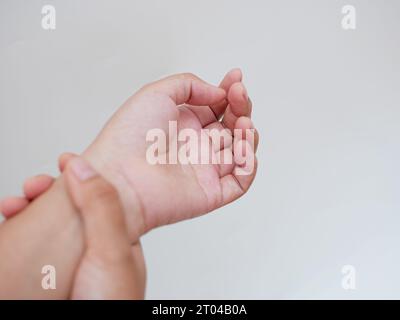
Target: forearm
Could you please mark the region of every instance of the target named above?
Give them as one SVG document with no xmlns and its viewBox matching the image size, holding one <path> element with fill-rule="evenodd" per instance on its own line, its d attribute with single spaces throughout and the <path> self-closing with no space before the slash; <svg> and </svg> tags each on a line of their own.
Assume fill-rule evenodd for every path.
<svg viewBox="0 0 400 320">
<path fill-rule="evenodd" d="M 17 216 L 3 223 L 0 227 L 0 298 L 12 299 L 16 298 L 29 299 L 39 299 L 43 298 L 58 299 L 68 298 L 73 283 L 74 273 L 84 249 L 84 241 L 81 220 L 68 196 L 63 178 L 61 176 L 49 190 Z M 46 290 L 42 288 L 42 280 L 45 275 L 41 273 L 44 265 L 51 265 L 55 267 L 56 273 L 56 290 L 50 289 Z"/>
</svg>

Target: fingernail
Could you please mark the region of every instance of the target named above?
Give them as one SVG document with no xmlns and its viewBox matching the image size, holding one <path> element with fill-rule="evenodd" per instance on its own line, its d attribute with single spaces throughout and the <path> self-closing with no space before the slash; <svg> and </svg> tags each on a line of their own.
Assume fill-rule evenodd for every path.
<svg viewBox="0 0 400 320">
<path fill-rule="evenodd" d="M 83 159 L 78 157 L 72 160 L 71 161 L 71 167 L 75 175 L 79 180 L 84 181 L 89 179 L 95 176 L 96 174 L 95 170 Z"/>
</svg>

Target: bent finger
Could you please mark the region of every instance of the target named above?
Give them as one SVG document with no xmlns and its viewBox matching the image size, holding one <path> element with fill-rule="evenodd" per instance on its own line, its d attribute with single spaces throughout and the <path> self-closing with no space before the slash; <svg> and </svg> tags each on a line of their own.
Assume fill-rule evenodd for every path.
<svg viewBox="0 0 400 320">
<path fill-rule="evenodd" d="M 184 73 L 170 76 L 152 83 L 142 88 L 142 92 L 155 92 L 164 94 L 170 97 L 176 105 L 180 105 L 186 103 L 191 105 L 206 106 L 220 102 L 226 97 L 226 93 L 223 89 L 207 83 L 203 80 L 191 73 Z"/>
<path fill-rule="evenodd" d="M 42 194 L 50 188 L 54 181 L 54 178 L 48 175 L 40 175 L 29 178 L 24 182 L 23 189 L 25 195 L 28 200 L 32 200 L 36 198 Z"/>
<path fill-rule="evenodd" d="M 238 68 L 237 68 L 230 70 L 225 76 L 218 87 L 222 88 L 224 91 L 225 89 L 226 95 L 229 91 L 229 90 L 234 83 L 241 82 L 242 80 L 242 71 Z M 215 104 L 210 105 L 210 107 L 214 113 L 217 119 L 218 119 L 222 116 L 225 111 L 228 104 L 228 99 L 225 99 Z"/>
<path fill-rule="evenodd" d="M 14 216 L 19 213 L 23 210 L 29 205 L 29 201 L 26 198 L 22 197 L 9 197 L 0 201 L 0 211 L 4 216 L 7 220 L 8 219 Z"/>
</svg>

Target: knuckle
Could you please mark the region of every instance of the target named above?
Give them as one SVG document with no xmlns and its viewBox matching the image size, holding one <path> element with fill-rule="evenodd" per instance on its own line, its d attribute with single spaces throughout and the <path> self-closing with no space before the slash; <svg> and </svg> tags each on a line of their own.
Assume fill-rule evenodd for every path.
<svg viewBox="0 0 400 320">
<path fill-rule="evenodd" d="M 192 73 L 188 72 L 186 72 L 178 74 L 178 78 L 183 79 L 190 79 L 188 80 L 198 79 L 198 77 Z"/>
</svg>

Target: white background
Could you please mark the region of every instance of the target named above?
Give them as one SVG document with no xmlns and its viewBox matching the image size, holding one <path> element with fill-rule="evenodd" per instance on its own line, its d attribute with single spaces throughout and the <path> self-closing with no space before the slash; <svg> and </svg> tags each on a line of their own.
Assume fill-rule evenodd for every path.
<svg viewBox="0 0 400 320">
<path fill-rule="evenodd" d="M 1 0 L 0 9 L 0 196 L 20 193 L 23 180 L 30 175 L 45 172 L 56 174 L 56 158 L 63 151 L 82 152 L 109 117 L 127 97 L 142 85 L 164 75 L 180 72 L 192 72 L 216 84 L 231 67 L 241 67 L 254 105 L 254 120 L 261 134 L 258 177 L 249 193 L 239 201 L 204 217 L 155 230 L 142 238 L 148 267 L 148 298 L 396 298 L 400 298 L 399 217 L 400 205 L 400 1 L 298 1 L 101 1 L 95 0 L 43 1 Z M 341 27 L 341 7 L 348 3 L 357 8 L 357 30 L 345 32 Z M 57 26 L 55 32 L 41 29 L 41 7 L 50 3 L 56 7 Z M 356 290 L 345 291 L 341 285 L 341 267 L 348 264 L 356 267 Z"/>
</svg>

